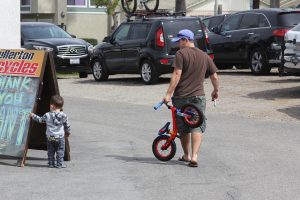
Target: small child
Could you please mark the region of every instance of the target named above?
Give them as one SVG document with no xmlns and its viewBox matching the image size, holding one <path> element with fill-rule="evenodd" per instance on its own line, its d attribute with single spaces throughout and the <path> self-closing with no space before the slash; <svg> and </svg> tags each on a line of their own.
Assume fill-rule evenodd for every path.
<svg viewBox="0 0 300 200">
<path fill-rule="evenodd" d="M 46 132 L 47 141 L 48 161 L 48 166 L 51 168 L 55 167 L 60 168 L 64 168 L 66 167 L 63 163 L 64 154 L 65 150 L 65 133 L 68 138 L 70 134 L 70 125 L 66 114 L 62 112 L 63 104 L 64 104 L 64 100 L 60 95 L 56 95 L 51 97 L 50 102 L 50 112 L 45 113 L 41 118 L 33 113 L 30 114 L 30 117 L 35 121 L 39 123 L 46 123 L 47 127 Z M 56 152 L 56 159 L 57 163 L 55 163 L 54 156 Z"/>
</svg>

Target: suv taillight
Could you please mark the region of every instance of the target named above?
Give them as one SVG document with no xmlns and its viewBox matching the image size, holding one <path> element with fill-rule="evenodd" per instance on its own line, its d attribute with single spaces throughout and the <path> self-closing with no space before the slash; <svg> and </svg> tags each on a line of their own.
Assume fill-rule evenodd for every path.
<svg viewBox="0 0 300 200">
<path fill-rule="evenodd" d="M 160 27 L 156 32 L 156 46 L 159 47 L 163 48 L 165 45 L 164 36 L 163 27 Z"/>
<path fill-rule="evenodd" d="M 286 33 L 287 31 L 288 33 L 289 29 L 277 29 L 273 31 L 273 36 L 281 37 L 285 37 L 284 36 Z"/>
</svg>

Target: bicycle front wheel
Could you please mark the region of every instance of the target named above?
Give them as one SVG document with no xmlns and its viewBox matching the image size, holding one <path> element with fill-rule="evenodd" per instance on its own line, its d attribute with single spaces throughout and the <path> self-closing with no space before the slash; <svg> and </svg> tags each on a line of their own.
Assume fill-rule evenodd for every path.
<svg viewBox="0 0 300 200">
<path fill-rule="evenodd" d="M 136 11 L 137 5 L 137 0 L 121 0 L 122 7 L 125 12 L 129 15 L 131 15 Z"/>
<path fill-rule="evenodd" d="M 190 127 L 193 128 L 199 127 L 203 122 L 204 120 L 204 116 L 202 112 L 195 106 L 191 104 L 186 104 L 188 105 L 183 106 L 182 111 L 183 113 L 187 115 L 187 116 L 183 118 L 185 123 Z"/>
<path fill-rule="evenodd" d="M 159 5 L 159 0 L 142 0 L 142 2 L 145 8 L 148 12 L 154 12 L 158 9 Z"/>
<path fill-rule="evenodd" d="M 169 145 L 166 149 L 162 149 L 163 145 L 165 145 L 168 140 L 170 136 L 164 135 L 160 135 L 153 141 L 152 148 L 153 153 L 158 160 L 164 161 L 168 161 L 172 159 L 175 155 L 176 151 L 176 144 L 174 140 L 171 141 Z"/>
</svg>

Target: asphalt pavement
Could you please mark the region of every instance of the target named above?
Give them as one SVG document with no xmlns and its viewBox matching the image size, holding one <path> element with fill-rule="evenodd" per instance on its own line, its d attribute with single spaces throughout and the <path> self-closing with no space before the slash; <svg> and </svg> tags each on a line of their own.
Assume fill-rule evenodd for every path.
<svg viewBox="0 0 300 200">
<path fill-rule="evenodd" d="M 46 151 L 29 150 L 27 163 L 25 167 L 16 167 L 16 159 L 0 158 L 0 186 L 1 200 L 15 200 L 19 199 L 26 200 L 70 200 L 115 200 L 119 199 L 126 200 L 184 199 L 227 200 L 281 200 L 285 199 L 292 200 L 300 200 L 300 160 L 299 136 L 300 125 L 296 123 L 285 123 L 250 119 L 231 115 L 221 114 L 216 111 L 207 113 L 208 125 L 201 148 L 198 168 L 191 168 L 176 159 L 183 154 L 178 140 L 177 142 L 177 152 L 174 159 L 168 162 L 160 162 L 153 156 L 151 148 L 152 142 L 157 135 L 157 131 L 170 119 L 170 113 L 165 108 L 155 112 L 151 105 L 140 105 L 67 97 L 64 111 L 69 115 L 72 131 L 70 138 L 71 150 L 71 161 L 66 163 L 67 169 L 53 169 L 47 168 Z"/>
</svg>

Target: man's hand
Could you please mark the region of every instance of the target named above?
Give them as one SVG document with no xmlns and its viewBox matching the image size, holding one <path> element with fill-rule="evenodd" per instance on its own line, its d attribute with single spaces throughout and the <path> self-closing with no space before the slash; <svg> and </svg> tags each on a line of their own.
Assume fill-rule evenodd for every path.
<svg viewBox="0 0 300 200">
<path fill-rule="evenodd" d="M 218 90 L 213 90 L 213 92 L 211 94 L 212 101 L 216 100 L 217 98 L 218 100 L 219 95 Z"/>
</svg>

